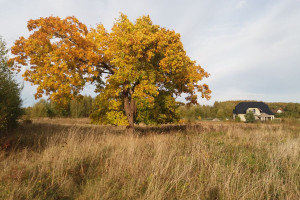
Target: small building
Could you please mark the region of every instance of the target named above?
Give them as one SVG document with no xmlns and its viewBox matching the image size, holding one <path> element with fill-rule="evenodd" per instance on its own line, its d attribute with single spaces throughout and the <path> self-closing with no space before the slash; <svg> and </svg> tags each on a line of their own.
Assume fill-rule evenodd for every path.
<svg viewBox="0 0 300 200">
<path fill-rule="evenodd" d="M 282 114 L 283 112 L 284 111 L 280 108 L 275 112 L 278 114 Z"/>
<path fill-rule="evenodd" d="M 245 116 L 246 114 L 247 113 L 252 112 L 255 118 L 255 120 L 259 120 L 263 121 L 272 120 L 274 119 L 274 113 L 269 109 L 268 105 L 262 102 L 240 102 L 235 108 L 233 111 L 233 118 L 234 120 L 237 116 L 240 117 L 240 120 L 245 122 L 246 120 Z"/>
<path fill-rule="evenodd" d="M 221 120 L 217 118 L 215 118 L 211 121 L 218 122 L 222 121 Z"/>
<path fill-rule="evenodd" d="M 281 108 L 277 109 L 272 109 L 270 110 L 274 113 L 280 114 L 284 113 L 284 110 Z"/>
</svg>

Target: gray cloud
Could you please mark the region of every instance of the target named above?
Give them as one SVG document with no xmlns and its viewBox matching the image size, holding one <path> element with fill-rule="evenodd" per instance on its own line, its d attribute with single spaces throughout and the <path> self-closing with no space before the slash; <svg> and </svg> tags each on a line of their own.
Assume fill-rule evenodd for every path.
<svg viewBox="0 0 300 200">
<path fill-rule="evenodd" d="M 300 83 L 298 76 L 300 69 L 299 65 L 300 57 L 300 22 L 300 2 L 295 0 L 279 1 L 248 1 L 244 0 L 216 1 L 161 1 L 157 0 L 151 1 L 128 0 L 130 1 L 112 0 L 101 1 L 93 0 L 88 1 L 78 0 L 32 0 L 28 1 L 22 0 L 1 0 L 0 13 L 0 33 L 7 41 L 10 47 L 19 36 L 27 36 L 26 24 L 28 20 L 51 15 L 63 17 L 73 15 L 89 26 L 93 26 L 98 23 L 102 23 L 106 28 L 111 29 L 114 19 L 119 16 L 119 12 L 125 13 L 133 20 L 144 14 L 149 14 L 154 23 L 172 29 L 181 34 L 183 43 L 189 55 L 200 64 L 211 74 L 210 78 L 205 80 L 210 86 L 213 92 L 211 101 L 200 100 L 200 102 L 212 104 L 216 100 L 253 99 L 267 101 L 295 101 L 299 102 L 300 94 L 298 87 Z M 34 102 L 33 94 L 36 89 L 26 82 L 22 95 L 26 107 Z M 85 93 L 94 95 L 90 86 Z M 21 75 L 17 79 L 21 81 Z"/>
</svg>

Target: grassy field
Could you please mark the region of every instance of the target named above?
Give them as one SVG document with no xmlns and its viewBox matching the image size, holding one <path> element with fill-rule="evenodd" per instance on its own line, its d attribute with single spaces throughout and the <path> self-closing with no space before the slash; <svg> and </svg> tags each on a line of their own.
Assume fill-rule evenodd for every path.
<svg viewBox="0 0 300 200">
<path fill-rule="evenodd" d="M 139 127 L 135 136 L 125 135 L 122 127 L 88 125 L 88 120 L 46 119 L 42 120 L 34 120 L 33 124 L 25 124 L 7 135 L 2 135 L 0 139 L 0 199 L 296 199 L 300 199 L 300 127 L 292 124 L 252 124 L 212 122 L 205 122 L 195 125 L 185 126 Z"/>
</svg>

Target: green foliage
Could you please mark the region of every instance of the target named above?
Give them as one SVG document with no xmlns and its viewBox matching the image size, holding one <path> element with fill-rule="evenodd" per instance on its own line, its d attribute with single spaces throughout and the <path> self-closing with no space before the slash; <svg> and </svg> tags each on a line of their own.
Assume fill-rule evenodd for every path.
<svg viewBox="0 0 300 200">
<path fill-rule="evenodd" d="M 27 114 L 28 114 L 32 117 L 36 117 L 34 118 L 41 117 L 48 117 L 47 106 L 48 108 L 46 100 L 42 99 L 40 101 L 35 104 L 32 108 L 29 108 Z"/>
<path fill-rule="evenodd" d="M 220 108 L 221 109 L 218 109 L 216 116 L 217 118 L 221 119 L 225 119 L 225 114 L 224 109 Z"/>
<path fill-rule="evenodd" d="M 300 104 L 298 103 L 268 103 L 269 106 L 271 110 L 276 111 L 274 112 L 275 116 L 275 117 L 286 118 L 300 118 Z M 280 109 L 283 111 L 284 112 L 280 114 L 276 113 L 275 112 Z"/>
<path fill-rule="evenodd" d="M 89 117 L 89 116 L 92 111 L 92 106 L 93 98 L 90 96 L 84 96 L 80 99 L 75 99 L 70 102 L 70 113 L 72 118 L 78 118 L 85 117 Z"/>
<path fill-rule="evenodd" d="M 247 112 L 245 116 L 246 122 L 247 123 L 254 123 L 255 119 L 255 117 L 253 113 L 252 112 L 248 112 L 248 114 Z"/>
<path fill-rule="evenodd" d="M 33 118 L 50 117 L 60 117 L 63 115 L 61 114 L 67 111 L 63 109 L 58 109 L 56 105 L 55 104 L 45 100 L 46 99 L 41 99 L 40 101 L 33 105 L 35 106 L 26 108 L 26 114 L 31 117 Z"/>
<path fill-rule="evenodd" d="M 0 129 L 6 129 L 13 128 L 17 124 L 17 120 L 23 113 L 21 106 L 22 100 L 21 102 L 20 94 L 21 88 L 18 83 L 14 80 L 14 76 L 13 74 L 8 67 L 7 58 L 7 53 L 6 44 L 0 36 Z"/>
<path fill-rule="evenodd" d="M 190 121 L 194 121 L 201 117 L 201 119 L 209 119 L 216 118 L 223 119 L 229 118 L 227 119 L 232 119 L 233 114 L 233 110 L 237 104 L 239 102 L 235 101 L 230 101 L 220 102 L 216 101 L 213 106 L 205 105 L 198 105 L 192 106 L 188 105 L 180 107 L 180 118 L 183 119 Z"/>
<path fill-rule="evenodd" d="M 233 113 L 233 111 L 236 105 L 241 102 L 247 102 L 247 100 L 242 100 L 238 101 L 228 101 L 220 102 L 216 101 L 213 106 L 206 105 L 184 106 L 180 107 L 179 111 L 179 115 L 181 119 L 184 119 L 190 121 L 196 121 L 198 116 L 201 116 L 202 119 L 211 119 L 216 117 L 222 119 L 229 118 L 227 119 L 232 119 Z M 275 117 L 286 118 L 300 118 L 300 104 L 298 103 L 267 103 L 270 109 L 274 112 L 275 116 Z M 284 112 L 283 113 L 279 114 L 275 112 L 279 109 L 280 109 Z"/>
<path fill-rule="evenodd" d="M 88 96 L 84 96 L 80 99 L 76 99 L 72 100 L 62 107 L 61 105 L 55 102 L 49 101 L 42 99 L 38 102 L 32 107 L 28 107 L 25 111 L 27 115 L 34 118 L 47 117 L 67 117 L 78 118 L 89 117 L 89 116 L 92 111 L 92 101 L 93 101 L 92 97 Z"/>
<path fill-rule="evenodd" d="M 136 116 L 134 120 L 135 123 L 158 124 L 173 123 L 179 121 L 179 114 L 178 107 L 179 109 L 179 104 L 172 95 L 162 90 L 154 99 L 154 103 L 150 104 L 142 99 L 137 99 L 137 107 Z M 91 115 L 92 123 L 101 124 L 127 125 L 128 123 L 124 110 L 124 105 L 121 98 L 117 99 L 113 98 L 107 100 L 107 95 L 99 94 L 95 99 L 93 106 L 93 112 Z"/>
<path fill-rule="evenodd" d="M 195 120 L 199 120 L 200 117 L 202 119 L 211 118 L 212 108 L 211 106 L 201 105 L 196 105 L 190 106 L 192 105 L 187 106 L 187 105 L 185 106 L 181 106 L 179 109 L 179 115 L 181 119 L 184 119 L 190 122 L 194 122 Z"/>
<path fill-rule="evenodd" d="M 165 91 L 160 91 L 158 95 L 154 100 L 154 104 L 150 106 L 146 106 L 144 102 L 138 102 L 137 108 L 137 112 L 136 123 L 138 123 L 142 122 L 146 124 L 159 124 L 174 123 L 178 121 L 179 121 L 180 117 L 179 116 L 179 110 L 178 110 L 180 103 L 176 101 L 174 97 L 169 93 Z"/>
<path fill-rule="evenodd" d="M 235 119 L 236 122 L 240 122 L 241 120 L 240 116 L 236 116 Z"/>
<path fill-rule="evenodd" d="M 121 100 L 122 99 L 107 99 L 107 96 L 101 93 L 95 98 L 95 99 L 93 103 L 93 111 L 90 116 L 91 120 L 92 118 L 92 123 L 97 124 L 104 124 L 123 125 L 128 125 L 128 122 L 124 111 L 123 110 L 124 106 Z"/>
</svg>

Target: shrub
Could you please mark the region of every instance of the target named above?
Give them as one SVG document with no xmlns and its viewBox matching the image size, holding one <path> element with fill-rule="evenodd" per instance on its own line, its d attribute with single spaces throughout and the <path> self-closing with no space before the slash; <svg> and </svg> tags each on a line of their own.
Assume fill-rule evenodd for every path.
<svg viewBox="0 0 300 200">
<path fill-rule="evenodd" d="M 89 117 L 92 111 L 92 107 L 93 99 L 91 96 L 83 96 L 82 99 L 75 99 L 70 102 L 70 114 L 72 118 L 76 118 Z"/>
<path fill-rule="evenodd" d="M 33 107 L 30 110 L 30 116 L 34 118 L 47 117 L 48 117 L 47 102 L 47 101 L 43 99 L 42 98 L 39 102 L 35 103 Z"/>
<path fill-rule="evenodd" d="M 7 129 L 9 129 L 16 126 L 17 122 L 17 120 L 22 114 L 21 104 L 22 102 L 20 96 L 21 87 L 19 85 L 14 79 L 14 76 L 8 66 L 7 57 L 8 50 L 6 48 L 6 44 L 2 39 L 0 36 L 0 130 Z"/>
<path fill-rule="evenodd" d="M 240 116 L 236 116 L 235 118 L 235 122 L 240 122 L 241 120 Z"/>
<path fill-rule="evenodd" d="M 246 123 L 254 123 L 255 119 L 254 114 L 251 112 L 247 113 L 246 113 L 245 117 L 246 121 Z"/>
</svg>

